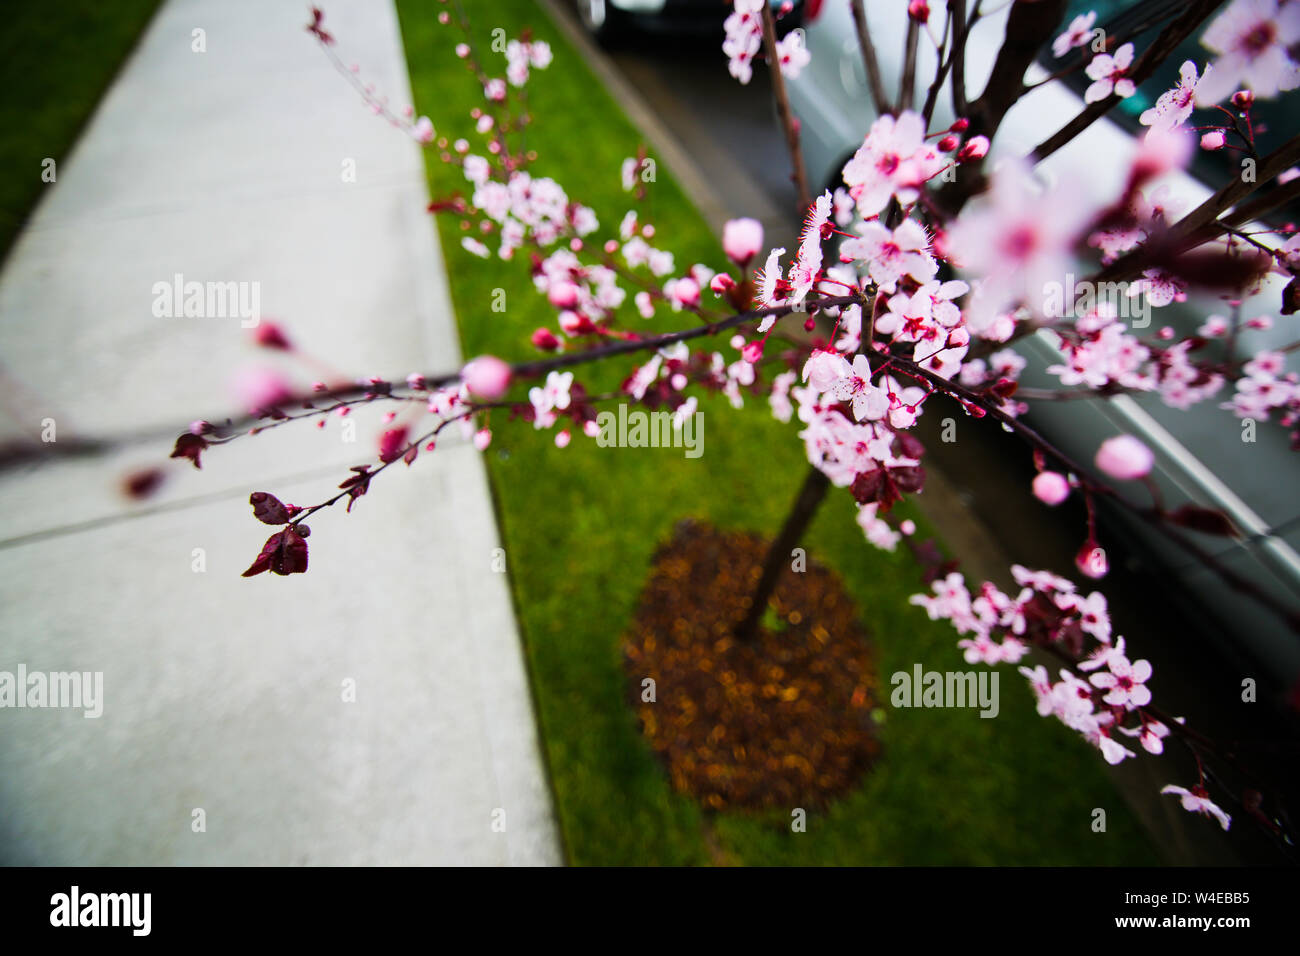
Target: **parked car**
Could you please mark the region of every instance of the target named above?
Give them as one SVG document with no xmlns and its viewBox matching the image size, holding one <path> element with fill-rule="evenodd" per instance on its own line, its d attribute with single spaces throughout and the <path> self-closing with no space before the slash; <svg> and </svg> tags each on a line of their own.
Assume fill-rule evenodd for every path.
<svg viewBox="0 0 1300 956">
<path fill-rule="evenodd" d="M 1244 443 L 1242 422 L 1218 405 L 1232 394 L 1229 388 L 1185 412 L 1170 408 L 1155 394 L 1124 395 L 1114 399 L 1037 403 L 1028 420 L 1078 461 L 1090 461 L 1103 440 L 1121 433 L 1135 434 L 1156 453 L 1154 477 L 1168 507 L 1189 500 L 1221 509 L 1244 534 L 1240 539 L 1191 535 L 1227 565 L 1290 606 L 1300 606 L 1300 505 L 1296 492 L 1300 460 L 1289 448 L 1288 431 L 1274 422 L 1258 422 L 1254 443 Z M 829 188 L 842 184 L 840 169 L 861 143 L 875 117 L 849 3 L 824 3 L 806 7 L 803 24 L 812 63 L 787 86 L 792 106 L 801 123 L 802 146 L 810 183 Z M 1116 509 L 1110 524 L 1163 568 L 1182 599 L 1191 602 L 1215 639 L 1279 695 L 1295 685 L 1300 669 L 1300 638 L 1280 617 L 1238 591 L 1142 521 Z M 1151 103 L 1139 94 L 1112 118 L 1103 119 L 1038 166 L 1043 181 L 1091 191 L 1100 199 L 1120 194 L 1135 150 L 1136 114 Z M 995 138 L 990 163 L 1009 155 L 1024 155 L 1084 107 L 1081 90 L 1059 79 L 1034 90 L 1008 112 Z M 908 4 L 868 4 L 868 18 L 883 76 L 892 96 L 900 75 Z M 1005 34 L 1008 3 L 979 21 L 972 30 L 967 50 L 967 89 L 981 91 Z M 1061 387 L 1045 368 L 1062 360 L 1053 332 L 1041 331 L 1016 345 L 1029 364 L 1021 378 L 1024 386 Z M 1169 324 L 1181 333 L 1197 328 L 1209 314 L 1226 312 L 1224 303 L 1212 297 L 1191 295 L 1187 302 L 1153 310 L 1151 331 Z M 1195 175 L 1179 174 L 1167 178 L 1173 195 L 1192 209 L 1212 193 Z M 1100 27 L 1140 5 L 1147 17 L 1158 3 L 1089 2 L 1072 4 L 1068 17 L 1087 9 L 1098 9 Z M 1250 348 L 1279 347 L 1296 338 L 1294 323 L 1283 319 L 1267 331 L 1251 331 L 1245 341 Z M 1272 276 L 1259 296 L 1245 303 L 1244 316 L 1277 315 L 1282 283 Z M 930 129 L 944 129 L 952 123 L 951 94 L 945 86 Z M 936 56 L 933 44 L 920 43 L 917 77 L 932 77 Z M 1059 66 L 1049 51 L 1027 79 L 1031 83 L 1047 79 Z M 1166 86 L 1155 77 L 1148 88 L 1156 94 L 1173 85 L 1183 55 L 1171 62 Z M 1207 53 L 1192 40 L 1186 52 L 1204 64 Z M 1080 261 L 1077 276 L 1094 272 L 1097 263 Z M 1294 125 L 1282 123 L 1276 132 L 1289 136 Z M 1220 184 L 1231 174 L 1226 170 L 1210 181 Z"/>
</svg>

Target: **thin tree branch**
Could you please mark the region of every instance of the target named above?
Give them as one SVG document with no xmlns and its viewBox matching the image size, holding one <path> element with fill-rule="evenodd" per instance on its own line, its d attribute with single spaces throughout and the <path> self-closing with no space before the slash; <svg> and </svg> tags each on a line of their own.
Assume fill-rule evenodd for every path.
<svg viewBox="0 0 1300 956">
<path fill-rule="evenodd" d="M 871 39 L 866 17 L 863 0 L 851 0 L 851 8 L 862 58 L 869 92 L 877 115 L 883 115 L 890 109 L 874 46 Z"/>
<path fill-rule="evenodd" d="M 777 48 L 774 16 L 769 5 L 765 3 L 763 7 L 763 36 L 776 103 L 792 162 L 792 176 L 798 196 L 799 212 L 801 216 L 811 201 L 801 149 L 799 143 L 799 133 L 790 107 Z"/>
</svg>

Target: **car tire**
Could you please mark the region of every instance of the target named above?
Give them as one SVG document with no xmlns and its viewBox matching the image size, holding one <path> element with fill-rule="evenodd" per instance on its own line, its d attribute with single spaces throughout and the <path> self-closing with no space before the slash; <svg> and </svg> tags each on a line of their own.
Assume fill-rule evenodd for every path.
<svg viewBox="0 0 1300 956">
<path fill-rule="evenodd" d="M 613 47 L 627 35 L 628 18 L 626 13 L 614 7 L 610 0 L 576 0 L 576 4 L 579 20 L 590 35 L 603 47 Z"/>
</svg>

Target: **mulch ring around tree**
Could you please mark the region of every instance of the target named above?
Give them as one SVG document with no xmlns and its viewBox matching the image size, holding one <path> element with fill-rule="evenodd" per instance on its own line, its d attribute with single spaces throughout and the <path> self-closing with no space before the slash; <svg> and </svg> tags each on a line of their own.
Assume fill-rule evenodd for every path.
<svg viewBox="0 0 1300 956">
<path fill-rule="evenodd" d="M 758 535 L 721 531 L 693 521 L 683 521 L 655 557 L 636 617 L 622 647 L 633 701 L 644 734 L 666 765 L 673 787 L 712 809 L 821 807 L 856 785 L 879 751 L 873 716 L 879 685 L 867 636 L 838 575 L 810 561 L 803 572 L 783 572 L 754 643 L 741 644 L 732 637 L 736 623 L 743 618 L 768 546 Z M 654 701 L 642 699 L 649 694 L 646 678 L 653 679 Z"/>
</svg>

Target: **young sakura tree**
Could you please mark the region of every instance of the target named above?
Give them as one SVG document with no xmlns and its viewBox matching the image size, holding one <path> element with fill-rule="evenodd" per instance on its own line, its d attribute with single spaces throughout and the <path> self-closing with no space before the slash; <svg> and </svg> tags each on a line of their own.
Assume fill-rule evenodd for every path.
<svg viewBox="0 0 1300 956">
<path fill-rule="evenodd" d="M 1286 285 L 1277 311 L 1289 317 L 1300 305 L 1300 233 L 1258 225 L 1262 217 L 1300 196 L 1300 136 L 1265 155 L 1257 152 L 1254 103 L 1299 87 L 1300 0 L 1194 0 L 1112 37 L 1095 30 L 1092 12 L 1063 25 L 1064 0 L 1013 1 L 1002 46 L 982 92 L 966 90 L 965 46 L 984 5 L 954 0 L 940 9 L 912 0 L 898 98 L 888 100 L 864 3 L 850 0 L 876 119 L 833 190 L 810 195 L 783 78 L 807 66 L 809 54 L 798 32 L 779 41 L 767 0 L 735 0 L 723 46 L 732 76 L 746 83 L 758 58 L 768 62 L 805 218 L 796 249 L 768 248 L 757 221 L 733 219 L 721 237 L 727 262 L 680 264 L 637 204 L 607 225 L 559 183 L 529 172 L 537 157 L 524 146 L 527 82 L 552 63 L 551 49 L 526 34 L 505 44 L 503 59 L 480 57 L 458 3 L 439 15 L 446 28 L 464 30 L 456 51 L 484 95 L 473 115 L 478 141 L 437 139 L 431 120 L 390 109 L 339 57 L 319 9 L 307 29 L 375 113 L 461 171 L 467 187 L 429 208 L 463 223 L 465 255 L 519 261 L 554 311 L 554 323 L 531 334 L 538 359 L 514 365 L 484 354 L 459 369 L 318 385 L 305 396 L 269 374 L 245 381 L 246 412 L 222 424 L 197 421 L 177 441 L 173 456 L 193 461 L 221 444 L 307 419 L 320 426 L 360 405 L 391 405 L 372 461 L 354 467 L 332 496 L 311 505 L 290 505 L 261 490 L 250 497 L 255 518 L 276 528 L 244 576 L 308 570 L 307 519 L 345 500 L 348 513 L 399 461 L 410 467 L 453 427 L 482 450 L 491 443 L 490 412 L 554 433 L 556 449 L 600 437 L 599 410 L 615 401 L 668 410 L 679 429 L 705 393 L 721 393 L 734 408 L 764 399 L 780 422 L 797 422 L 811 469 L 770 552 L 738 639 L 752 637 L 784 563 L 830 487 L 852 495 L 867 543 L 891 551 L 904 541 L 926 565 L 928 591 L 911 599 L 929 618 L 950 620 L 967 663 L 1020 665 L 1044 716 L 1055 716 L 1115 765 L 1178 739 L 1191 749 L 1201 773 L 1191 787 L 1165 786 L 1189 810 L 1229 827 L 1228 800 L 1287 848 L 1295 840 L 1277 793 L 1227 788 L 1214 768 L 1235 766 L 1234 753 L 1153 702 L 1151 665 L 1113 629 L 1105 596 L 1046 570 L 1011 567 L 1014 590 L 971 583 L 891 509 L 925 487 L 925 449 L 911 431 L 933 397 L 948 396 L 970 416 L 1019 435 L 1036 469 L 1031 492 L 1046 507 L 1077 497 L 1087 509 L 1076 566 L 1087 579 L 1104 580 L 1109 571 L 1094 517 L 1103 499 L 1139 519 L 1298 630 L 1300 613 L 1208 552 L 1185 532 L 1236 533 L 1226 515 L 1197 503 L 1166 510 L 1150 477 L 1155 456 L 1136 436 L 1106 440 L 1090 462 L 1073 459 L 1023 420 L 1035 402 L 1152 392 L 1179 410 L 1209 402 L 1286 430 L 1300 449 L 1300 377 L 1285 368 L 1289 347 L 1247 355 L 1237 334 L 1272 318 L 1242 319 L 1242 301 L 1278 275 Z M 1178 83 L 1141 116 L 1145 131 L 1122 186 L 1101 203 L 1074 189 L 1040 187 L 1031 170 L 1132 94 L 1177 47 L 1208 21 L 1202 40 L 1211 57 L 1182 64 Z M 1023 81 L 1036 52 L 1049 43 L 1056 56 L 1083 53 L 1052 78 L 1080 71 L 1090 80 L 1083 110 L 1027 154 L 988 168 L 986 157 L 1007 110 L 1036 89 Z M 1123 282 L 1158 309 L 1201 287 L 1223 295 L 1227 311 L 1186 336 L 1165 325 L 1143 338 L 1121 321 L 1111 303 L 1046 309 L 1043 299 L 1090 250 L 1101 253 L 1093 281 Z M 1159 180 L 1188 165 L 1197 149 L 1234 151 L 1252 160 L 1256 176 L 1231 179 L 1190 212 L 1169 208 Z M 1060 389 L 1020 390 L 1018 340 L 1049 329 L 1066 358 L 1049 369 Z M 597 361 L 626 363 L 621 389 L 600 394 L 583 387 L 582 368 Z M 610 171 L 638 201 L 644 196 L 643 153 Z M 678 330 L 652 335 L 637 331 L 640 321 L 667 312 L 681 318 Z M 287 333 L 263 322 L 256 340 L 267 349 L 296 350 Z M 935 76 L 916 77 L 918 44 L 934 46 Z M 939 96 L 950 95 L 957 122 L 932 129 Z M 730 352 L 692 346 L 730 331 Z M 1228 343 L 1223 358 L 1209 357 L 1203 346 L 1215 337 Z M 1216 119 L 1204 127 L 1187 125 L 1197 107 Z M 1143 50 L 1134 41 L 1155 24 L 1161 30 Z M 1035 648 L 1054 663 L 1026 666 Z"/>
</svg>

